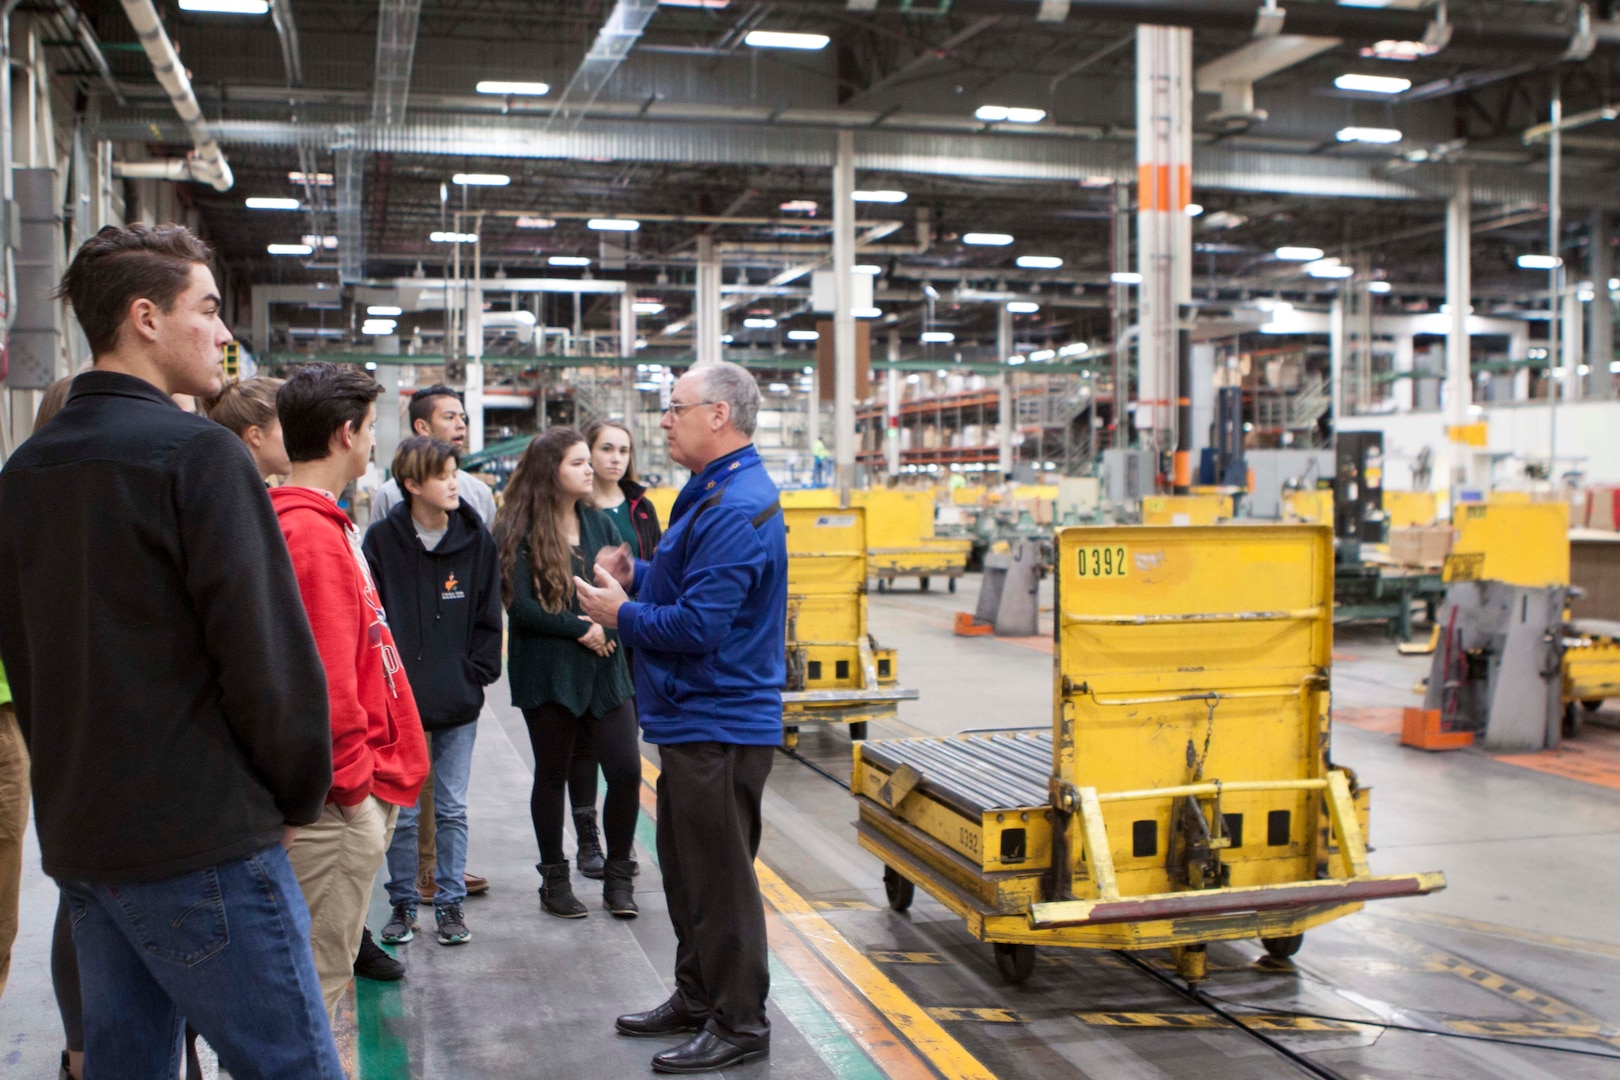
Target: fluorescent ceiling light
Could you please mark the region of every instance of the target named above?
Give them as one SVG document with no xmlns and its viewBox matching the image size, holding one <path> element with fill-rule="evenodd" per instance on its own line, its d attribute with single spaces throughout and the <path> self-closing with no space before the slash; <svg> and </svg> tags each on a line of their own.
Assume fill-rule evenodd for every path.
<svg viewBox="0 0 1620 1080">
<path fill-rule="evenodd" d="M 386 305 L 372 305 L 367 307 L 366 312 L 367 316 L 380 316 L 389 317 L 402 315 L 402 308 L 398 306 Z"/>
<path fill-rule="evenodd" d="M 818 341 L 820 336 L 819 332 L 812 330 L 789 330 L 786 336 L 789 340 L 807 342 Z"/>
<path fill-rule="evenodd" d="M 1028 359 L 1032 362 L 1039 362 L 1048 361 L 1054 358 L 1056 354 L 1054 350 L 1050 349 L 1038 350 L 1029 354 Z"/>
<path fill-rule="evenodd" d="M 191 12 L 248 15 L 263 15 L 269 12 L 269 0 L 179 0 L 180 10 Z"/>
<path fill-rule="evenodd" d="M 1360 56 L 1399 61 L 1412 61 L 1421 57 L 1431 56 L 1439 50 L 1440 46 L 1418 41 L 1384 39 L 1360 50 Z"/>
<path fill-rule="evenodd" d="M 1140 284 L 1142 280 L 1142 275 L 1137 272 L 1117 272 L 1109 274 L 1111 283 L 1129 285 Z"/>
<path fill-rule="evenodd" d="M 1183 211 L 1185 215 L 1191 218 L 1196 218 L 1204 213 L 1204 208 L 1201 204 L 1189 203 L 1184 206 Z"/>
<path fill-rule="evenodd" d="M 300 209 L 301 204 L 299 200 L 295 198 L 251 197 L 244 200 L 247 208 L 257 210 L 288 210 L 295 211 Z"/>
<path fill-rule="evenodd" d="M 329 173 L 317 173 L 309 174 L 299 171 L 288 172 L 288 178 L 291 183 L 303 185 L 306 181 L 317 186 L 333 186 L 335 177 Z"/>
<path fill-rule="evenodd" d="M 961 238 L 964 244 L 979 246 L 1005 246 L 1011 244 L 1014 240 L 1013 235 L 1002 233 L 980 233 L 975 232 L 966 234 Z"/>
<path fill-rule="evenodd" d="M 395 323 L 390 322 L 378 323 L 366 322 L 361 329 L 361 333 L 370 336 L 389 336 L 394 334 L 396 329 Z"/>
<path fill-rule="evenodd" d="M 1085 342 L 1076 342 L 1062 347 L 1057 350 L 1059 357 L 1065 357 L 1083 354 L 1089 350 L 1089 344 Z"/>
<path fill-rule="evenodd" d="M 1392 290 L 1392 286 L 1390 282 L 1384 281 L 1372 281 L 1368 283 L 1367 288 L 1370 293 L 1381 294 L 1389 294 Z"/>
<path fill-rule="evenodd" d="M 1001 106 L 997 105 L 984 105 L 975 110 L 975 117 L 979 120 L 992 123 L 1003 122 L 1032 124 L 1042 121 L 1048 115 L 1042 109 Z"/>
<path fill-rule="evenodd" d="M 852 316 L 856 318 L 873 319 L 882 317 L 883 313 L 881 309 L 876 307 L 858 307 L 852 309 Z"/>
<path fill-rule="evenodd" d="M 1410 88 L 1411 80 L 1399 77 L 1348 73 L 1336 78 L 1334 84 L 1338 89 L 1346 91 L 1385 94 L 1398 94 Z"/>
<path fill-rule="evenodd" d="M 543 82 L 488 80 L 478 81 L 475 87 L 476 92 L 482 94 L 508 96 L 543 96 L 549 93 L 550 85 Z"/>
<path fill-rule="evenodd" d="M 1010 312 L 1016 314 L 1029 314 L 1038 312 L 1040 307 L 1039 303 L 1026 301 L 1013 301 L 1006 304 L 1006 309 Z"/>
<path fill-rule="evenodd" d="M 880 276 L 884 270 L 881 266 L 869 264 L 859 264 L 852 267 L 852 272 L 858 275 Z"/>
<path fill-rule="evenodd" d="M 307 244 L 272 243 L 267 246 L 267 252 L 272 255 L 299 256 L 307 256 L 313 253 L 313 248 Z"/>
<path fill-rule="evenodd" d="M 309 234 L 301 237 L 302 242 L 314 248 L 322 248 L 328 250 L 335 250 L 338 246 L 338 237 L 334 235 L 317 235 Z"/>
<path fill-rule="evenodd" d="M 632 311 L 637 314 L 657 314 L 665 311 L 665 305 L 655 301 L 637 301 L 632 304 Z"/>
<path fill-rule="evenodd" d="M 1359 142 L 1377 144 L 1391 144 L 1400 142 L 1403 134 L 1397 129 L 1349 126 L 1341 129 L 1335 134 L 1339 142 Z"/>
<path fill-rule="evenodd" d="M 1061 257 L 1047 256 L 1024 255 L 1016 258 L 1016 265 L 1022 268 L 1033 269 L 1056 269 L 1061 267 L 1064 261 Z"/>
<path fill-rule="evenodd" d="M 777 320 L 773 318 L 748 318 L 743 321 L 743 326 L 748 329 L 774 329 L 777 325 Z"/>
<path fill-rule="evenodd" d="M 515 221 L 516 227 L 526 229 L 549 229 L 556 226 L 556 221 L 552 219 L 532 216 L 520 216 Z"/>
<path fill-rule="evenodd" d="M 825 48 L 831 40 L 828 36 L 819 34 L 753 30 L 746 35 L 744 41 L 747 46 L 758 48 L 781 48 L 813 51 Z"/>
<path fill-rule="evenodd" d="M 906 201 L 908 196 L 906 192 L 894 190 L 856 190 L 851 193 L 852 200 L 858 202 L 871 202 L 896 204 Z"/>
<path fill-rule="evenodd" d="M 713 9 L 723 9 L 729 5 L 730 0 L 658 0 L 659 4 L 663 6 Z"/>
<path fill-rule="evenodd" d="M 1305 268 L 1308 275 L 1314 278 L 1327 279 L 1345 279 L 1353 276 L 1355 271 L 1352 267 L 1341 265 L 1337 259 L 1309 263 Z"/>
<path fill-rule="evenodd" d="M 433 231 L 429 238 L 431 242 L 440 243 L 476 243 L 478 239 L 478 234 L 457 232 Z"/>
<path fill-rule="evenodd" d="M 779 211 L 789 213 L 801 213 L 814 214 L 818 208 L 818 204 L 815 200 L 799 199 L 784 202 L 779 205 Z"/>
<path fill-rule="evenodd" d="M 734 336 L 730 334 L 722 335 L 721 342 L 724 344 L 732 344 L 734 341 Z"/>
<path fill-rule="evenodd" d="M 1554 269 L 1562 265 L 1562 260 L 1557 257 L 1548 255 L 1526 254 L 1518 257 L 1517 262 L 1518 267 L 1522 269 L 1541 270 L 1549 270 Z"/>
<path fill-rule="evenodd" d="M 946 331 L 929 331 L 921 333 L 919 341 L 926 344 L 946 344 L 954 342 L 955 337 L 954 333 Z"/>
<path fill-rule="evenodd" d="M 508 186 L 512 180 L 509 175 L 501 174 L 461 173 L 453 175 L 452 182 L 458 185 L 467 186 Z"/>
<path fill-rule="evenodd" d="M 1289 246 L 1284 246 L 1275 250 L 1274 257 L 1279 260 L 1288 261 L 1312 262 L 1323 259 L 1324 252 L 1320 248 Z"/>
<path fill-rule="evenodd" d="M 588 257 L 570 256 L 552 256 L 547 259 L 550 266 L 573 267 L 585 267 L 590 265 L 591 261 Z"/>
<path fill-rule="evenodd" d="M 639 230 L 641 223 L 635 220 L 612 218 L 592 218 L 587 223 L 587 227 L 592 230 L 601 231 L 631 232 Z"/>
</svg>

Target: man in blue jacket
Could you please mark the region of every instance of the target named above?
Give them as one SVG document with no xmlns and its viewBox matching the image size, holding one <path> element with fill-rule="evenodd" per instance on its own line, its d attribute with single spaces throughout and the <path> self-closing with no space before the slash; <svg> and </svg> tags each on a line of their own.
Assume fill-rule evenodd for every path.
<svg viewBox="0 0 1620 1080">
<path fill-rule="evenodd" d="M 575 579 L 585 612 L 635 650 L 637 706 L 645 740 L 659 746 L 662 770 L 657 787 L 657 846 L 668 906 L 677 938 L 676 991 L 668 1001 L 647 1012 L 618 1017 L 617 1030 L 624 1035 L 653 1037 L 696 1032 L 687 1042 L 652 1058 L 654 1071 L 698 1074 L 766 1057 L 769 1052 L 767 942 L 762 899 L 753 869 L 761 834 L 761 798 L 782 731 L 787 571 L 786 533 L 776 489 L 751 442 L 761 398 L 754 377 L 736 364 L 718 363 L 695 368 L 676 382 L 662 420 L 672 459 L 694 473 L 674 505 L 670 524 L 649 562 L 632 561 L 625 549 L 608 549 L 598 558 L 597 587 Z"/>
</svg>

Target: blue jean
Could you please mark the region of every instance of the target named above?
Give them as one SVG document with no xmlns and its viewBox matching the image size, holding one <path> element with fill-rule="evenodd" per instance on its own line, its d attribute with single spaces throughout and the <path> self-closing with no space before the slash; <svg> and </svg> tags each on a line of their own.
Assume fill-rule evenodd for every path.
<svg viewBox="0 0 1620 1080">
<path fill-rule="evenodd" d="M 217 1052 L 222 1066 L 237 1080 L 290 1076 L 344 1080 L 309 944 L 309 913 L 283 848 L 274 845 L 245 858 L 158 881 L 115 884 L 62 880 L 78 959 L 84 1017 L 85 1080 L 114 1077 L 136 1080 L 170 1080 L 181 1072 L 183 1034 L 188 1021 Z"/>
<path fill-rule="evenodd" d="M 460 902 L 466 898 L 465 874 L 468 830 L 466 807 L 477 721 L 446 730 L 427 732 L 431 759 L 436 840 L 435 907 Z M 387 893 L 391 905 L 416 907 L 420 899 L 415 887 L 418 870 L 418 808 L 414 805 L 401 808 L 387 855 L 388 878 Z"/>
</svg>

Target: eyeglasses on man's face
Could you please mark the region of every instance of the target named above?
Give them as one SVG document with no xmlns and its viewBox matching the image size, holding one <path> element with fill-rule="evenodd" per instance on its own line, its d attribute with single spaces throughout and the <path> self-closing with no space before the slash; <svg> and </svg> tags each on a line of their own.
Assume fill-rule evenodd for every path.
<svg viewBox="0 0 1620 1080">
<path fill-rule="evenodd" d="M 709 401 L 699 401 L 701 402 L 678 403 L 672 402 L 665 407 L 664 414 L 675 413 L 678 418 L 681 414 L 681 410 L 697 407 L 718 404 L 717 402 Z"/>
</svg>

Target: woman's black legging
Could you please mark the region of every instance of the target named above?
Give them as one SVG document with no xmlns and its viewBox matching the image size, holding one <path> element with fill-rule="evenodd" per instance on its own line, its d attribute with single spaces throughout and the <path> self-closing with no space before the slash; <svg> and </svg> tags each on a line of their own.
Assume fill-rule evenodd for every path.
<svg viewBox="0 0 1620 1080">
<path fill-rule="evenodd" d="M 629 699 L 602 716 L 576 715 L 558 703 L 549 703 L 523 711 L 535 759 L 535 775 L 531 798 L 531 813 L 542 864 L 566 862 L 563 846 L 566 794 L 577 735 L 582 729 L 589 734 L 606 780 L 602 827 L 609 860 L 630 859 L 639 804 L 641 770 L 634 699 Z"/>
<path fill-rule="evenodd" d="M 576 811 L 588 809 L 594 811 L 598 792 L 598 765 L 595 748 L 587 726 L 576 726 L 576 736 L 567 781 L 570 807 Z"/>
</svg>

